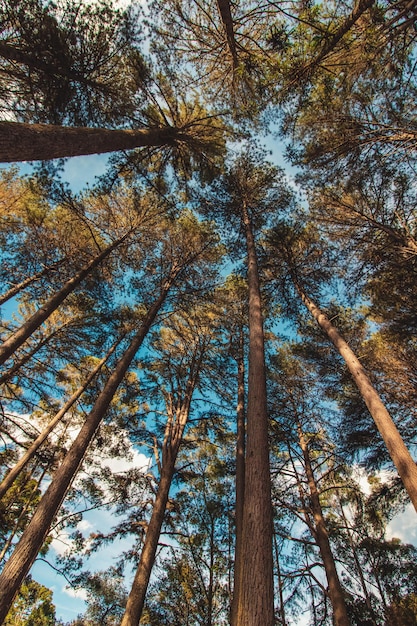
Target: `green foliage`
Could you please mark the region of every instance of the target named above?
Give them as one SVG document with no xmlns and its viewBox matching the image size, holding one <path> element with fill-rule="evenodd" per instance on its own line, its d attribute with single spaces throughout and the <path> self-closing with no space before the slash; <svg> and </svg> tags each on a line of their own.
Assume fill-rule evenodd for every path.
<svg viewBox="0 0 417 626">
<path fill-rule="evenodd" d="M 4 623 L 5 626 L 55 626 L 55 607 L 52 601 L 52 591 L 39 583 L 28 576 L 24 581 L 10 611 L 9 612 Z"/>
</svg>

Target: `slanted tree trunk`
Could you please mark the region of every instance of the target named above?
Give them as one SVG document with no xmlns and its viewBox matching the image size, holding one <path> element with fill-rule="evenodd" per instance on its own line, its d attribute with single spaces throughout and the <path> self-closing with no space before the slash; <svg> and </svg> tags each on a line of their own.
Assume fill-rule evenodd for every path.
<svg viewBox="0 0 417 626">
<path fill-rule="evenodd" d="M 52 522 L 60 507 L 90 444 L 106 412 L 118 387 L 162 306 L 179 270 L 175 270 L 164 284 L 161 294 L 148 311 L 137 333 L 112 373 L 65 458 L 55 473 L 52 482 L 42 498 L 30 523 L 25 530 L 16 548 L 6 564 L 0 577 L 0 624 L 4 620 L 9 610 L 15 595 L 28 572 L 48 533 Z"/>
<path fill-rule="evenodd" d="M 239 348 L 237 358 L 238 377 L 237 426 L 236 453 L 236 470 L 235 493 L 235 547 L 234 570 L 234 583 L 230 622 L 232 626 L 237 626 L 237 608 L 239 603 L 238 596 L 242 564 L 241 554 L 242 548 L 242 528 L 244 505 L 245 461 L 245 405 L 244 362 L 244 352 L 243 329 L 240 327 L 239 338 Z"/>
<path fill-rule="evenodd" d="M 268 422 L 263 322 L 257 260 L 254 237 L 247 207 L 243 203 L 242 210 L 242 219 L 245 229 L 247 248 L 249 303 L 249 356 L 246 451 L 244 507 L 242 537 L 242 568 L 240 581 L 237 623 L 241 626 L 273 626 L 274 620 L 272 537 L 273 533 L 268 431 Z"/>
<path fill-rule="evenodd" d="M 89 374 L 84 382 L 72 395 L 60 410 L 56 414 L 45 428 L 33 442 L 21 458 L 15 465 L 6 475 L 0 485 L 0 499 L 6 493 L 22 470 L 26 467 L 27 463 L 33 458 L 37 451 L 55 427 L 74 404 L 78 400 L 88 387 L 91 382 L 103 367 L 113 353 L 123 337 L 121 337 L 110 349 L 105 356 Z"/>
<path fill-rule="evenodd" d="M 184 398 L 176 414 L 172 404 L 168 411 L 168 417 L 162 449 L 162 465 L 160 471 L 160 479 L 156 496 L 139 563 L 127 602 L 125 612 L 120 626 L 137 626 L 141 618 L 152 569 L 154 564 L 170 489 L 175 468 L 175 464 L 190 410 L 192 397 L 197 381 L 202 362 L 203 354 L 201 354 L 191 375 L 187 382 L 186 391 Z"/>
<path fill-rule="evenodd" d="M 73 277 L 66 282 L 61 289 L 57 292 L 44 304 L 16 331 L 0 346 L 0 365 L 4 363 L 49 316 L 59 307 L 66 298 L 80 283 L 94 269 L 116 248 L 130 236 L 134 229 L 131 230 L 107 247 L 98 255 L 94 258 L 82 269 Z"/>
<path fill-rule="evenodd" d="M 0 297 L 0 305 L 4 304 L 10 299 L 15 296 L 21 291 L 30 285 L 37 281 L 50 271 L 56 269 L 60 265 L 64 263 L 67 259 L 65 258 L 58 261 L 51 266 L 47 267 L 35 274 L 27 278 L 9 289 L 3 294 Z"/>
<path fill-rule="evenodd" d="M 305 470 L 309 489 L 311 511 L 312 511 L 314 522 L 314 531 L 315 539 L 319 548 L 325 571 L 328 585 L 328 593 L 333 609 L 333 620 L 334 626 L 350 626 L 343 590 L 337 572 L 335 562 L 331 548 L 328 534 L 320 502 L 319 495 L 311 463 L 308 445 L 303 432 L 298 422 L 297 428 L 300 446 L 303 454 Z"/>
<path fill-rule="evenodd" d="M 0 121 L 0 162 L 11 162 L 41 160 L 47 160 L 74 156 L 105 153 L 147 146 L 173 145 L 180 134 L 179 130 L 173 127 L 131 130 L 114 130 L 103 128 L 75 127 L 68 127 L 56 125 L 23 123 Z"/>
<path fill-rule="evenodd" d="M 342 39 L 359 20 L 363 14 L 365 12 L 375 4 L 375 0 L 360 0 L 354 4 L 355 6 L 350 16 L 346 18 L 346 19 L 331 37 L 327 38 L 321 50 L 315 58 L 309 63 L 301 68 L 296 74 L 292 83 L 298 80 L 302 77 L 311 74 L 330 53 L 335 49 L 337 45 Z"/>
<path fill-rule="evenodd" d="M 397 470 L 407 492 L 417 512 L 417 468 L 395 424 L 377 392 L 371 382 L 362 365 L 351 349 L 327 317 L 305 293 L 294 276 L 293 277 L 295 286 L 303 302 L 343 358 L 374 421 L 385 443 L 391 458 Z"/>
</svg>

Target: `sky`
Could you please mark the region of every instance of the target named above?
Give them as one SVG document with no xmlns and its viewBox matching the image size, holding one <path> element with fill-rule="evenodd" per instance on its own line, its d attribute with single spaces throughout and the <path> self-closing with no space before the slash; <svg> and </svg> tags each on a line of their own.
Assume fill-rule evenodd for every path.
<svg viewBox="0 0 417 626">
<path fill-rule="evenodd" d="M 43 560 L 38 559 L 31 570 L 34 578 L 52 590 L 57 617 L 66 622 L 72 620 L 85 611 L 86 590 L 76 590 L 68 586 L 64 578 L 49 564 Z M 63 181 L 68 183 L 75 193 L 94 185 L 95 179 L 106 172 L 109 154 L 84 156 L 67 159 L 62 175 Z M 396 516 L 388 525 L 386 535 L 388 539 L 396 537 L 405 543 L 412 543 L 417 546 L 417 527 L 415 523 L 415 512 L 411 504 L 401 514 Z M 93 571 L 104 570 L 117 563 L 118 554 L 131 546 L 127 538 L 106 547 L 91 558 L 87 567 Z M 112 511 L 102 510 L 87 513 L 77 528 L 86 536 L 98 529 L 108 531 L 117 522 Z M 271 152 L 270 159 L 285 170 L 287 178 L 291 185 L 295 186 L 294 179 L 297 170 L 289 166 L 283 157 L 284 146 L 279 140 L 270 137 L 264 139 L 266 148 Z M 115 471 L 127 471 L 131 466 L 147 468 L 149 459 L 133 450 L 133 462 L 125 462 L 121 460 L 108 460 L 109 466 Z M 55 554 L 61 556 L 69 546 L 68 537 L 63 533 L 59 538 L 54 539 L 46 559 L 53 563 Z M 32 169 L 31 164 L 22 163 L 20 167 L 21 174 L 29 174 Z M 308 616 L 298 619 L 297 626 L 302 626 L 308 623 Z M 366 476 L 362 482 L 365 491 L 366 489 Z M 127 588 L 131 581 L 127 580 Z"/>
</svg>

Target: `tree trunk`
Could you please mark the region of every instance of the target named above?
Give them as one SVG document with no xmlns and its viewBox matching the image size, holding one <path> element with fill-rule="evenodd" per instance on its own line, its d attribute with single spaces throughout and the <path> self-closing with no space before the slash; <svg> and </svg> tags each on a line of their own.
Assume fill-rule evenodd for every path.
<svg viewBox="0 0 417 626">
<path fill-rule="evenodd" d="M 103 128 L 75 127 L 0 121 L 0 161 L 5 163 L 22 161 L 45 160 L 83 155 L 95 154 L 134 149 L 145 146 L 152 146 L 173 145 L 180 135 L 180 131 L 173 127 L 131 130 L 112 130 Z"/>
<path fill-rule="evenodd" d="M 184 398 L 175 420 L 172 410 L 168 410 L 168 420 L 166 425 L 163 446 L 162 464 L 158 489 L 139 563 L 127 602 L 125 612 L 120 626 L 138 626 L 141 618 L 152 569 L 154 564 L 161 531 L 177 456 L 182 440 L 183 434 L 189 415 L 192 397 L 200 370 L 203 356 L 203 351 L 196 361 L 194 356 L 193 362 L 197 365 L 188 379 Z"/>
<path fill-rule="evenodd" d="M 230 622 L 231 626 L 237 626 L 237 607 L 239 603 L 238 596 L 240 585 L 240 581 L 242 562 L 241 556 L 242 546 L 242 526 L 244 506 L 245 462 L 245 406 L 244 361 L 243 330 L 240 327 L 239 340 L 239 349 L 237 361 L 238 371 L 238 391 L 237 414 L 236 464 L 235 500 L 235 547 L 233 596 Z"/>
<path fill-rule="evenodd" d="M 242 219 L 245 229 L 247 245 L 249 302 L 249 358 L 245 479 L 244 507 L 242 537 L 242 569 L 239 593 L 238 617 L 237 622 L 240 626 L 273 626 L 274 620 L 272 537 L 273 533 L 268 432 L 268 422 L 263 323 L 258 269 L 254 238 L 247 207 L 242 205 Z"/>
<path fill-rule="evenodd" d="M 299 423 L 297 427 L 300 445 L 303 455 L 306 475 L 309 488 L 311 508 L 315 525 L 315 536 L 321 555 L 326 575 L 328 586 L 328 592 L 333 610 L 333 620 L 334 626 L 350 626 L 343 590 L 337 572 L 336 567 L 322 510 L 316 483 L 310 459 L 308 446 Z"/>
<path fill-rule="evenodd" d="M 40 434 L 30 446 L 21 458 L 4 478 L 0 485 L 0 500 L 7 491 L 12 485 L 14 481 L 27 464 L 33 457 L 39 448 L 63 417 L 86 390 L 90 383 L 102 368 L 116 348 L 122 339 L 121 338 L 112 346 L 105 356 L 97 365 L 88 376 L 85 381 L 74 393 L 52 419 L 44 430 Z"/>
<path fill-rule="evenodd" d="M 166 297 L 175 277 L 171 275 L 170 280 L 165 283 L 161 294 L 149 310 L 144 319 L 139 330 L 112 373 L 65 458 L 55 473 L 52 482 L 43 497 L 30 523 L 24 532 L 15 550 L 6 564 L 0 577 L 0 624 L 5 619 L 15 596 L 24 578 L 27 574 L 48 533 L 51 524 L 58 511 L 73 480 L 82 462 L 86 452 L 110 404 L 115 393 L 132 361 L 141 345 Z"/>
<path fill-rule="evenodd" d="M 143 608 L 152 568 L 154 563 L 167 503 L 174 470 L 175 458 L 172 458 L 172 461 L 163 466 L 156 496 L 149 525 L 147 529 L 146 536 L 138 567 L 127 603 L 124 615 L 120 626 L 138 626 Z"/>
<path fill-rule="evenodd" d="M 51 266 L 47 267 L 10 288 L 10 289 L 0 296 L 0 305 L 6 304 L 6 302 L 28 286 L 37 281 L 43 276 L 60 265 L 64 263 L 67 259 L 65 258 L 58 261 Z"/>
<path fill-rule="evenodd" d="M 234 71 L 238 66 L 238 60 L 236 47 L 236 43 L 234 33 L 233 21 L 231 13 L 231 6 L 229 0 L 217 0 L 217 4 L 223 25 L 225 31 L 227 43 L 232 59 L 233 67 Z"/>
<path fill-rule="evenodd" d="M 111 252 L 130 236 L 132 229 L 130 231 L 107 247 L 72 278 L 67 281 L 61 289 L 57 292 L 43 305 L 14 333 L 0 346 L 0 365 L 4 363 L 26 340 L 62 303 L 66 298 L 92 270 L 96 268 Z"/>
<path fill-rule="evenodd" d="M 417 512 L 417 468 L 395 424 L 377 392 L 373 386 L 362 365 L 348 345 L 327 317 L 304 292 L 295 278 L 294 283 L 303 302 L 339 352 L 352 375 L 360 393 L 387 447 L 388 451 L 414 507 Z"/>
</svg>

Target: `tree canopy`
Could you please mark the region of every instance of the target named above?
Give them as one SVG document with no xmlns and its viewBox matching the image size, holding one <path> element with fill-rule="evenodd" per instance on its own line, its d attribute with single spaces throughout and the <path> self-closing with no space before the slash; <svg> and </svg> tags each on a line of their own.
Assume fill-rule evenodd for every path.
<svg viewBox="0 0 417 626">
<path fill-rule="evenodd" d="M 415 550 L 408 536 L 392 537 L 389 527 L 400 513 L 414 516 L 417 508 L 416 349 L 417 222 L 416 205 L 416 0 L 283 1 L 211 0 L 133 2 L 125 9 L 105 0 L 5 0 L 0 9 L 0 162 L 34 162 L 25 176 L 18 165 L 3 166 L 0 177 L 0 438 L 0 621 L 5 624 L 56 624 L 52 591 L 31 576 L 35 560 L 46 562 L 71 586 L 86 593 L 86 609 L 71 625 L 292 626 L 305 619 L 314 626 L 386 626 L 417 623 Z M 105 174 L 77 193 L 64 179 L 68 158 L 109 153 Z M 58 555 L 58 540 L 67 547 Z"/>
</svg>

